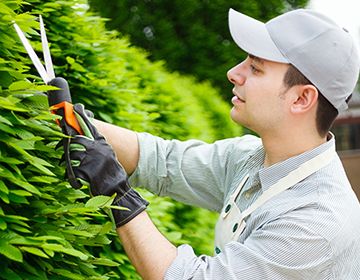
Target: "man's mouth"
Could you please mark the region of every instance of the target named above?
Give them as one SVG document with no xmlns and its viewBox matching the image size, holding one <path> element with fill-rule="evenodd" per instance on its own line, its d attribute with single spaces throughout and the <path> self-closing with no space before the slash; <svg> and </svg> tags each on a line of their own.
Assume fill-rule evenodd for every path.
<svg viewBox="0 0 360 280">
<path fill-rule="evenodd" d="M 245 100 L 242 98 L 240 96 L 234 89 L 232 92 L 234 94 L 234 98 L 233 96 L 232 101 L 238 100 L 239 101 L 245 103 Z"/>
</svg>

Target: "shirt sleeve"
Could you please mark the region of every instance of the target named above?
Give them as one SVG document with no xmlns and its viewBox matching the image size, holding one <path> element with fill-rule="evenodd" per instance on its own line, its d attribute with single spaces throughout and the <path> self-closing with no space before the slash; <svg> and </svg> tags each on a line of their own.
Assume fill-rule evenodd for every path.
<svg viewBox="0 0 360 280">
<path fill-rule="evenodd" d="M 137 133 L 140 152 L 139 162 L 135 171 L 130 177 L 130 182 L 132 186 L 141 186 L 160 196 L 169 196 L 178 201 L 216 211 L 220 211 L 223 204 L 225 188 L 230 184 L 230 180 L 233 178 L 234 166 L 232 162 L 235 157 L 234 152 L 234 146 L 238 147 L 237 149 L 239 157 L 245 156 L 247 152 L 257 146 L 259 142 L 257 137 L 251 136 L 240 137 L 222 140 L 217 141 L 211 144 L 196 140 L 181 141 L 175 140 L 165 140 L 147 133 Z"/>
<path fill-rule="evenodd" d="M 257 230 L 242 243 L 233 241 L 227 244 L 221 253 L 213 257 L 203 255 L 198 257 L 194 253 L 191 247 L 187 245 L 182 245 L 177 248 L 177 256 L 166 272 L 164 279 L 180 279 L 204 280 L 225 279 L 229 280 L 233 279 L 250 280 L 267 279 L 288 280 L 311 279 L 331 279 L 332 258 L 330 244 L 322 237 L 309 230 L 306 226 L 286 218 L 280 218 L 280 219 L 268 224 Z"/>
</svg>

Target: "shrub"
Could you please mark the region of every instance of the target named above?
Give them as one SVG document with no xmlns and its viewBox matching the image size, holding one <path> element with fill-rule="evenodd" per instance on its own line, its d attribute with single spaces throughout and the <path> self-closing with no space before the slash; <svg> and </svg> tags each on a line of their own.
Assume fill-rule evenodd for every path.
<svg viewBox="0 0 360 280">
<path fill-rule="evenodd" d="M 106 197 L 89 198 L 87 190 L 74 190 L 64 179 L 64 167 L 58 164 L 63 151 L 54 149 L 63 135 L 55 124 L 55 116 L 49 113 L 45 92 L 49 87 L 43 85 L 16 34 L 12 26 L 13 19 L 28 34 L 36 51 L 41 51 L 37 15 L 42 14 L 45 22 L 56 74 L 65 77 L 69 82 L 74 102 L 82 102 L 100 119 L 139 131 L 147 131 L 168 138 L 186 139 L 194 137 L 209 141 L 219 138 L 237 135 L 240 131 L 228 118 L 228 106 L 221 101 L 216 91 L 206 84 L 195 84 L 192 78 L 165 72 L 161 62 L 149 63 L 146 52 L 130 46 L 126 38 L 119 38 L 116 32 L 106 31 L 103 19 L 87 11 L 86 0 L 56 1 L 46 1 L 32 0 L 25 2 L 18 0 L 3 0 L 0 5 L 0 121 L 0 279 L 107 279 L 112 278 L 139 279 L 124 252 L 106 212 L 111 201 Z M 142 192 L 151 202 L 149 210 L 154 221 L 161 231 L 175 244 L 187 242 L 203 252 L 211 253 L 211 235 L 206 235 L 202 240 L 196 236 L 196 222 L 188 222 L 189 226 L 184 232 L 177 216 L 182 206 L 169 199 L 154 197 L 146 192 Z M 192 215 L 196 220 L 205 216 L 205 210 L 189 208 L 187 215 Z M 211 232 L 215 216 L 211 212 L 212 218 L 202 224 Z"/>
</svg>

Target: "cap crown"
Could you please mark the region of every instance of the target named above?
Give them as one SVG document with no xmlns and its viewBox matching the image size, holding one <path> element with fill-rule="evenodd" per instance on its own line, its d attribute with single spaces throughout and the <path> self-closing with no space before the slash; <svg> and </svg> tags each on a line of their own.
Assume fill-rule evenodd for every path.
<svg viewBox="0 0 360 280">
<path fill-rule="evenodd" d="M 266 27 L 273 41 L 283 55 L 292 64 L 317 87 L 320 91 L 338 111 L 342 111 L 346 109 L 347 105 L 345 101 L 354 89 L 358 78 L 360 61 L 354 41 L 348 32 L 344 29 L 339 27 L 334 21 L 319 13 L 311 10 L 301 9 L 289 12 L 275 18 L 266 23 Z"/>
</svg>

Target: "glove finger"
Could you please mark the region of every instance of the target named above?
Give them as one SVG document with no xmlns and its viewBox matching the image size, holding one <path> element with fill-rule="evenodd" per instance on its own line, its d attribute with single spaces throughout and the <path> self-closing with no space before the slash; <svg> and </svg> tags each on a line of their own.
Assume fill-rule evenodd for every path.
<svg viewBox="0 0 360 280">
<path fill-rule="evenodd" d="M 87 137 L 95 139 L 103 138 L 103 136 L 98 132 L 96 128 L 92 123 L 89 117 L 86 112 L 83 104 L 78 103 L 73 106 L 74 111 L 80 125 L 84 132 Z"/>
<path fill-rule="evenodd" d="M 70 149 L 71 138 L 63 138 L 64 153 L 63 155 L 64 161 L 66 164 L 66 170 L 65 175 L 69 182 L 73 188 L 78 189 L 82 187 L 82 185 L 77 179 L 73 171 L 73 167 L 71 166 Z"/>
<path fill-rule="evenodd" d="M 87 166 L 83 166 L 82 163 L 86 161 L 84 160 L 87 156 L 86 152 L 89 147 L 94 144 L 94 141 L 85 136 L 79 135 L 75 135 L 77 136 L 72 137 L 70 141 L 69 148 L 69 152 L 70 164 L 73 171 L 75 177 L 78 183 L 84 186 L 90 186 L 90 179 L 87 173 L 92 171 Z"/>
<path fill-rule="evenodd" d="M 91 119 L 95 118 L 94 117 L 94 115 L 92 111 L 85 109 L 85 112 L 87 116 Z"/>
<path fill-rule="evenodd" d="M 70 151 L 70 161 L 72 166 L 78 166 L 81 164 L 75 162 L 77 162 L 77 161 L 81 163 L 86 156 L 87 155 L 83 152 L 75 151 Z"/>
<path fill-rule="evenodd" d="M 74 169 L 74 167 L 79 167 L 81 163 L 81 161 L 79 160 L 71 160 L 71 165 Z"/>
<path fill-rule="evenodd" d="M 81 144 L 77 143 L 71 143 L 69 148 L 70 150 L 70 152 L 75 151 L 83 152 L 86 151 L 86 147 Z"/>
<path fill-rule="evenodd" d="M 86 137 L 84 136 L 78 135 L 71 138 L 69 146 L 69 158 L 71 166 L 79 166 L 81 161 L 86 157 L 86 152 L 88 148 L 92 145 L 93 145 L 93 141 Z"/>
<path fill-rule="evenodd" d="M 84 186 L 90 186 L 89 180 L 87 175 L 83 171 L 81 168 L 82 167 L 74 167 L 73 165 L 72 169 L 74 173 L 76 179 L 78 183 Z"/>
<path fill-rule="evenodd" d="M 94 144 L 94 141 L 86 136 L 80 135 L 75 135 L 77 136 L 73 136 L 70 140 L 70 146 L 73 146 L 75 150 L 76 149 L 82 150 L 83 149 L 79 147 L 82 146 L 86 149 L 86 150 Z"/>
</svg>

